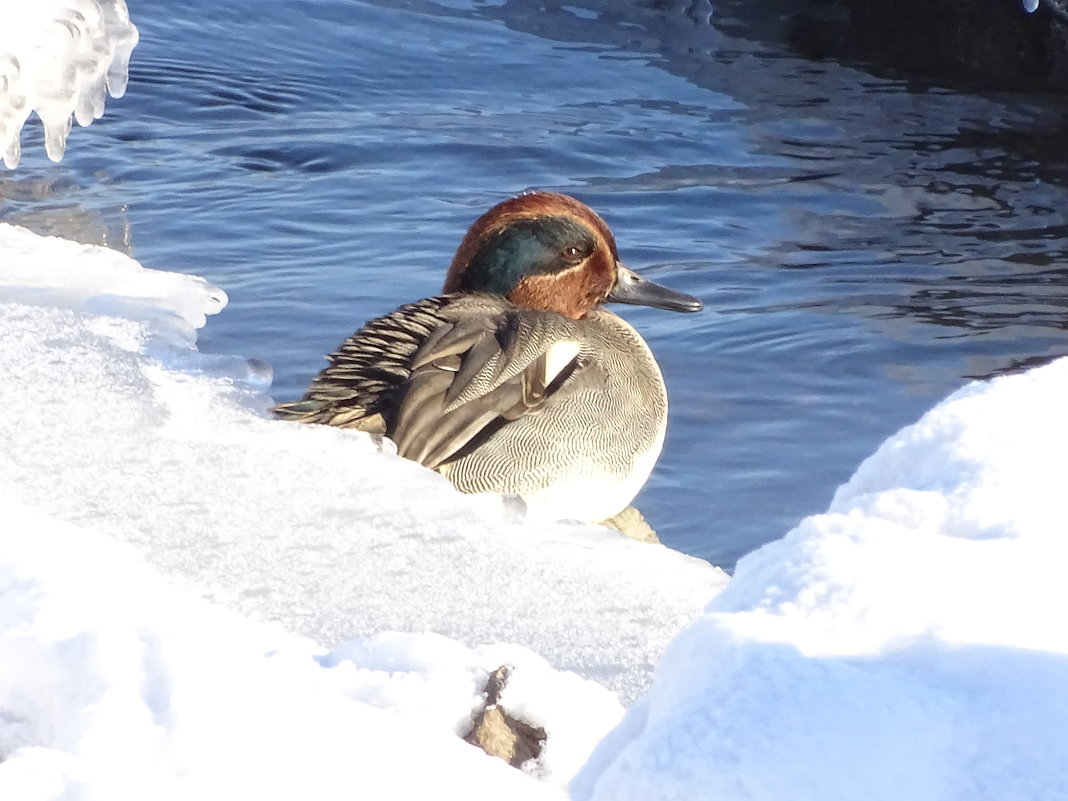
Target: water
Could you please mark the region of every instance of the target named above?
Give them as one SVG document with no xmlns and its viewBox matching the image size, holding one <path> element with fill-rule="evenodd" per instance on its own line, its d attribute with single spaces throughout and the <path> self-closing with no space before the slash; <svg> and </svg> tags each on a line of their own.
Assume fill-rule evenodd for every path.
<svg viewBox="0 0 1068 801">
<path fill-rule="evenodd" d="M 825 508 L 834 490 L 883 439 L 964 382 L 1068 353 L 1065 101 L 1057 96 L 968 93 L 831 60 L 809 60 L 796 51 L 797 7 L 786 2 L 581 2 L 545 8 L 527 3 L 410 2 L 133 0 L 130 12 L 143 37 L 133 55 L 129 90 L 90 131 L 75 130 L 64 162 L 49 164 L 30 132 L 18 171 L 0 174 L 0 219 L 129 251 L 149 267 L 199 273 L 227 290 L 232 304 L 201 333 L 201 350 L 263 358 L 275 366 L 275 399 L 297 397 L 332 348 L 364 320 L 436 291 L 465 227 L 490 204 L 529 187 L 572 192 L 607 217 L 627 263 L 707 302 L 700 316 L 622 308 L 658 353 L 673 409 L 664 456 L 637 503 L 667 544 L 730 568 L 739 556 Z"/>
</svg>

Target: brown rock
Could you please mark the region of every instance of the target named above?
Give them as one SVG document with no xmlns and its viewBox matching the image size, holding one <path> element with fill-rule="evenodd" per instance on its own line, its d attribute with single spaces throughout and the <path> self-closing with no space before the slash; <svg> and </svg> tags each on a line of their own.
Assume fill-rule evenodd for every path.
<svg viewBox="0 0 1068 801">
<path fill-rule="evenodd" d="M 546 735 L 544 729 L 532 726 L 511 716 L 499 705 L 501 693 L 505 687 L 510 667 L 501 666 L 489 676 L 485 692 L 487 704 L 476 717 L 472 729 L 464 739 L 468 742 L 481 748 L 488 754 L 503 759 L 517 769 L 526 762 L 539 756 L 545 743 Z"/>
</svg>

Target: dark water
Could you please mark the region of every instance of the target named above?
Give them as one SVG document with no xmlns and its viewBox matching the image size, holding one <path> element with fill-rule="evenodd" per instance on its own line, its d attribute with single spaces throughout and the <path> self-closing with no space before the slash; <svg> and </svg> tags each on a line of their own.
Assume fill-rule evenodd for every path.
<svg viewBox="0 0 1068 801">
<path fill-rule="evenodd" d="M 34 135 L 24 137 L 24 161 L 15 173 L 0 173 L 1 219 L 128 250 L 147 266 L 201 274 L 229 291 L 232 305 L 201 334 L 201 350 L 258 356 L 274 364 L 276 399 L 298 396 L 327 353 L 360 323 L 405 301 L 435 293 L 464 229 L 484 208 L 531 186 L 572 192 L 608 218 L 626 262 L 707 302 L 702 315 L 620 309 L 647 337 L 663 366 L 673 406 L 665 454 L 638 503 L 666 543 L 724 566 L 826 506 L 834 490 L 883 439 L 966 381 L 1068 354 L 1068 150 L 1064 99 L 1053 95 L 979 94 L 828 57 L 806 58 L 797 33 L 810 24 L 787 2 L 463 3 L 230 0 L 129 0 L 143 39 L 133 55 L 130 89 L 90 131 L 76 130 L 63 164 L 47 163 Z"/>
</svg>

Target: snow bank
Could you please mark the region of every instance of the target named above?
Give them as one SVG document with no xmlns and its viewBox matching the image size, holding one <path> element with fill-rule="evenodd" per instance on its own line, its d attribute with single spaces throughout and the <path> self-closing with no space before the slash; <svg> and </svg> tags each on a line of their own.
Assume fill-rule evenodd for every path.
<svg viewBox="0 0 1068 801">
<path fill-rule="evenodd" d="M 46 153 L 54 161 L 62 160 L 73 116 L 85 127 L 103 115 L 106 92 L 117 98 L 125 93 L 130 55 L 138 40 L 137 28 L 131 24 L 125 0 L 0 0 L 0 151 L 8 168 L 16 167 L 21 159 L 20 136 L 22 128 L 32 111 L 36 112 L 44 124 Z"/>
<path fill-rule="evenodd" d="M 196 329 L 226 304 L 226 294 L 199 278 L 146 269 L 125 255 L 0 224 L 0 407 L 0 509 L 0 798 L 295 797 L 356 785 L 373 797 L 424 797 L 443 786 L 462 787 L 470 797 L 557 797 L 595 744 L 647 685 L 660 650 L 725 585 L 725 574 L 698 560 L 588 525 L 521 524 L 522 511 L 502 498 L 461 496 L 441 477 L 377 447 L 366 434 L 278 422 L 264 416 L 269 369 L 236 357 L 208 357 L 195 351 Z M 546 730 L 549 744 L 525 775 L 463 743 L 490 672 L 504 663 L 513 667 L 502 701 L 510 714 Z"/>
<path fill-rule="evenodd" d="M 1068 584 L 1062 578 L 1068 555 L 1068 421 L 1068 361 L 965 388 L 884 444 L 839 491 L 830 510 L 740 561 L 732 583 L 706 564 L 590 526 L 521 524 L 521 512 L 500 498 L 460 496 L 440 477 L 380 449 L 366 435 L 268 420 L 264 365 L 195 351 L 195 329 L 227 302 L 224 293 L 199 279 L 148 270 L 121 254 L 0 226 L 0 544 L 0 797 L 94 799 L 332 796 L 345 791 L 377 797 L 563 798 L 566 783 L 573 799 L 652 799 L 1027 801 L 1068 798 Z M 523 774 L 460 741 L 479 707 L 486 676 L 501 663 L 514 666 L 504 698 L 510 713 L 549 732 L 547 751 Z M 652 688 L 621 719 L 621 705 L 640 697 L 665 644 L 681 630 L 656 667 Z"/>
<path fill-rule="evenodd" d="M 472 651 L 438 636 L 408 635 L 352 644 L 333 654 L 317 655 L 315 645 L 273 626 L 252 623 L 170 586 L 136 557 L 132 549 L 96 532 L 64 523 L 20 504 L 0 490 L 6 528 L 0 542 L 0 798 L 24 801 L 52 798 L 126 800 L 334 797 L 348 789 L 353 796 L 377 798 L 431 798 L 450 788 L 468 798 L 560 799 L 563 791 L 533 779 L 465 743 L 453 732 L 467 723 L 487 674 L 503 658 L 515 662 L 541 685 L 539 693 L 556 691 L 578 703 L 590 693 L 577 677 L 559 674 L 521 649 L 498 647 L 496 653 Z"/>
<path fill-rule="evenodd" d="M 472 497 L 458 494 L 444 478 L 376 447 L 366 434 L 265 419 L 264 369 L 234 357 L 205 357 L 192 349 L 196 326 L 223 306 L 225 294 L 200 279 L 145 269 L 124 255 L 0 226 L 0 332 L 0 406 L 15 412 L 0 416 L 0 478 L 21 500 L 62 520 L 96 528 L 136 546 L 162 573 L 180 578 L 226 607 L 273 620 L 326 646 L 387 631 L 432 631 L 472 646 L 498 642 L 520 642 L 555 665 L 602 682 L 629 703 L 647 687 L 653 665 L 671 636 L 694 618 L 726 580 L 721 571 L 666 548 L 637 543 L 595 526 L 517 524 L 518 513 L 497 497 Z"/>
<path fill-rule="evenodd" d="M 602 746 L 571 789 L 577 799 L 759 799 L 1000 801 L 1068 798 L 1068 628 L 1063 620 L 1068 604 L 1068 483 L 1068 358 L 1028 373 L 969 385 L 885 443 L 839 491 L 828 513 L 807 519 L 789 534 L 740 560 L 732 584 L 713 602 L 706 615 L 672 644 L 656 671 L 654 687 Z"/>
</svg>

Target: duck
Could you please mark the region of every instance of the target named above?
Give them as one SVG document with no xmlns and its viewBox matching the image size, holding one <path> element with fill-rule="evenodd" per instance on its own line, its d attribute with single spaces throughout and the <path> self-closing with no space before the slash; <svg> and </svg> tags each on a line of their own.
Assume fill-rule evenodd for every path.
<svg viewBox="0 0 1068 801">
<path fill-rule="evenodd" d="M 329 364 L 312 380 L 302 399 L 273 406 L 276 418 L 355 429 L 393 440 L 398 454 L 445 476 L 463 493 L 496 493 L 523 498 L 528 518 L 604 522 L 625 510 L 648 479 L 662 449 L 667 425 L 668 398 L 662 373 L 647 343 L 628 322 L 603 306 L 607 303 L 634 304 L 687 314 L 702 310 L 701 300 L 644 278 L 621 262 L 613 234 L 601 216 L 571 195 L 537 191 L 514 196 L 490 208 L 469 227 L 450 265 L 440 294 L 400 306 L 397 310 L 367 322 L 326 358 Z"/>
</svg>

